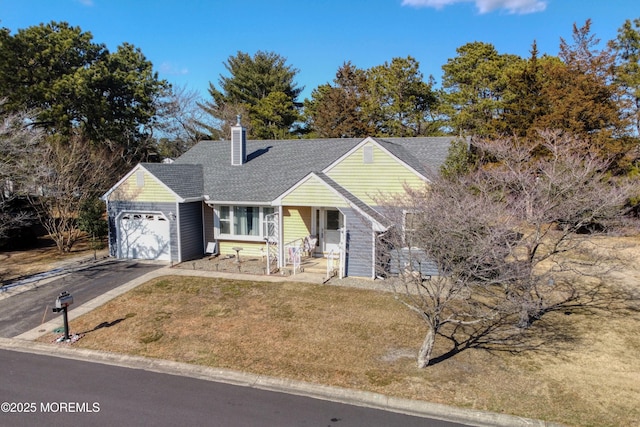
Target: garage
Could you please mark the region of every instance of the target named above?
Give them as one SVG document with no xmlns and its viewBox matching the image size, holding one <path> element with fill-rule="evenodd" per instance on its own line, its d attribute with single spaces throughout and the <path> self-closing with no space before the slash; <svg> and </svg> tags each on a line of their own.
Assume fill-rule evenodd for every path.
<svg viewBox="0 0 640 427">
<path fill-rule="evenodd" d="M 165 216 L 159 213 L 125 213 L 120 217 L 118 229 L 120 248 L 119 258 L 141 259 L 148 260 L 170 260 L 170 227 L 169 222 Z"/>
</svg>

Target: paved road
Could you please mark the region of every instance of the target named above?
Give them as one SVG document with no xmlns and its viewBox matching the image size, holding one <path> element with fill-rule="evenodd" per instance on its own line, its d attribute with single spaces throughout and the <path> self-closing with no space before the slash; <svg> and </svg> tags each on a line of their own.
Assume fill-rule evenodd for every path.
<svg viewBox="0 0 640 427">
<path fill-rule="evenodd" d="M 240 426 L 245 427 L 262 426 L 327 426 L 344 427 L 357 426 L 450 427 L 463 425 L 305 397 L 167 374 L 48 356 L 4 350 L 0 350 L 0 365 L 2 369 L 0 380 L 0 426 L 84 425 L 101 426 Z M 23 412 L 4 412 L 7 408 Z"/>
<path fill-rule="evenodd" d="M 72 272 L 58 279 L 40 286 L 24 285 L 28 290 L 0 301 L 0 337 L 10 338 L 37 327 L 43 323 L 54 318 L 61 318 L 60 314 L 51 312 L 56 299 L 61 291 L 67 291 L 74 297 L 74 302 L 69 311 L 102 294 L 142 275 L 161 267 L 161 265 L 128 261 L 109 260 L 104 262 L 98 263 L 81 270 Z"/>
</svg>

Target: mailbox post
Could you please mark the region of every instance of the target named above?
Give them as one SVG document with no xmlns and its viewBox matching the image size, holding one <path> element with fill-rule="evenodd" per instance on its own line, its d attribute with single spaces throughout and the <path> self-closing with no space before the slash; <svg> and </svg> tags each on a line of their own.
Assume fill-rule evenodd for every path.
<svg viewBox="0 0 640 427">
<path fill-rule="evenodd" d="M 65 341 L 70 341 L 68 322 L 67 307 L 73 303 L 73 297 L 66 291 L 62 291 L 59 295 L 55 302 L 55 307 L 53 308 L 53 312 L 63 312 L 64 330 L 64 337 Z"/>
</svg>

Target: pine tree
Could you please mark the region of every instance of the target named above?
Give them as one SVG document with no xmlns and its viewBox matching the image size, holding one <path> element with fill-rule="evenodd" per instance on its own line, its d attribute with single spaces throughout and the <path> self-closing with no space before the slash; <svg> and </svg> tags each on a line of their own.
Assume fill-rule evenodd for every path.
<svg viewBox="0 0 640 427">
<path fill-rule="evenodd" d="M 236 56 L 230 56 L 224 65 L 230 76 L 221 75 L 219 79 L 219 90 L 210 82 L 208 91 L 212 99 L 200 105 L 216 122 L 214 126 L 202 124 L 215 137 L 229 137 L 229 127 L 235 123 L 238 114 L 249 118 L 248 122 L 243 122 L 252 138 L 273 139 L 289 135 L 295 122 L 299 119 L 299 110 L 301 106 L 296 100 L 303 89 L 294 82 L 298 70 L 287 64 L 285 58 L 273 52 L 258 51 L 253 57 L 243 52 L 238 52 Z"/>
</svg>

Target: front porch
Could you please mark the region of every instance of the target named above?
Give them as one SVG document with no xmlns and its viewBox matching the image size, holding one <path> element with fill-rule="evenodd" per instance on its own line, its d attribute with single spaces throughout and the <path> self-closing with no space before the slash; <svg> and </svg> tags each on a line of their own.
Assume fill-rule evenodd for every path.
<svg viewBox="0 0 640 427">
<path fill-rule="evenodd" d="M 345 215 L 336 207 L 293 206 L 241 208 L 209 205 L 204 214 L 205 246 L 209 255 L 218 254 L 218 258 L 211 258 L 209 263 L 198 263 L 201 269 L 266 275 L 296 275 L 304 272 L 324 276 L 324 281 L 336 276 L 341 278 L 347 275 L 346 240 Z M 236 258 L 239 254 L 240 262 L 227 266 L 226 258 Z M 193 264 L 193 261 L 187 261 L 186 265 Z"/>
<path fill-rule="evenodd" d="M 265 276 L 298 278 L 302 281 L 316 283 L 325 283 L 330 279 L 338 277 L 336 269 L 337 263 L 333 261 L 333 272 L 331 264 L 327 258 L 306 256 L 300 258 L 300 262 L 294 270 L 293 264 L 289 264 L 268 274 L 266 257 L 261 256 L 243 255 L 241 250 L 240 255 L 240 261 L 238 262 L 235 255 L 206 256 L 200 259 L 184 262 L 173 266 L 177 268 L 198 271 L 220 272 L 226 274 L 236 274 L 247 275 L 249 281 L 251 275 Z"/>
</svg>

